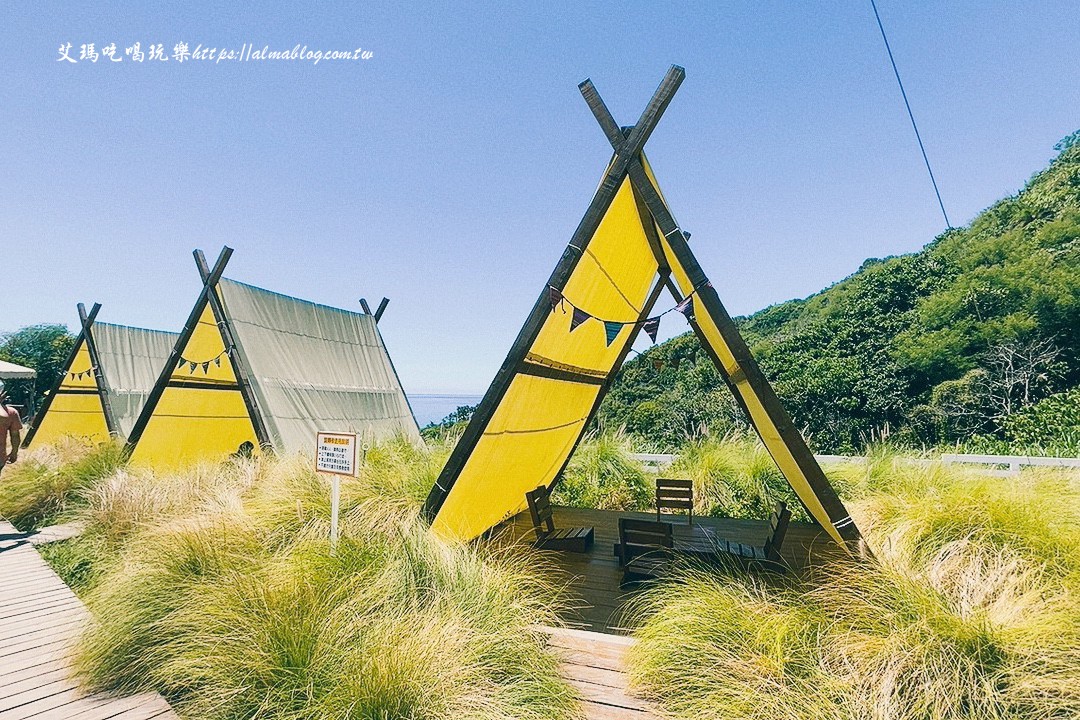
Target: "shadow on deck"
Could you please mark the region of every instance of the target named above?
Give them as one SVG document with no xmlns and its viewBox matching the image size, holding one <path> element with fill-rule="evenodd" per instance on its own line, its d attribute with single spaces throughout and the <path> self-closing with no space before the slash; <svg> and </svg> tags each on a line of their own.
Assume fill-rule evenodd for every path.
<svg viewBox="0 0 1080 720">
<path fill-rule="evenodd" d="M 624 609 L 636 590 L 619 588 L 623 576 L 613 550 L 618 538 L 618 517 L 629 517 L 655 520 L 655 512 L 629 512 L 557 507 L 554 512 L 555 527 L 590 526 L 595 527 L 595 543 L 588 553 L 542 551 L 545 557 L 563 577 L 572 606 L 562 617 L 569 627 L 614 634 L 625 634 L 629 631 L 624 625 Z M 814 567 L 845 555 L 821 527 L 812 524 L 791 522 L 781 552 L 785 563 L 795 575 L 806 578 Z M 767 521 L 708 517 L 694 517 L 694 524 L 710 528 L 723 538 L 757 546 L 762 546 L 769 530 Z M 531 543 L 535 538 L 529 513 L 525 511 L 506 521 L 494 530 L 499 542 Z M 672 522 L 685 522 L 685 516 L 671 516 Z"/>
</svg>

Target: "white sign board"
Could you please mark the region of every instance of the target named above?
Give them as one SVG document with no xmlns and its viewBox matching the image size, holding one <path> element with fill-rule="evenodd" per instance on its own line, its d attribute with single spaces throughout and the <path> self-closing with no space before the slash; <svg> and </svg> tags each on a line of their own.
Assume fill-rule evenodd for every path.
<svg viewBox="0 0 1080 720">
<path fill-rule="evenodd" d="M 316 471 L 334 475 L 357 476 L 357 436 L 353 433 L 342 433 L 320 432 L 317 435 L 316 464 Z"/>
</svg>

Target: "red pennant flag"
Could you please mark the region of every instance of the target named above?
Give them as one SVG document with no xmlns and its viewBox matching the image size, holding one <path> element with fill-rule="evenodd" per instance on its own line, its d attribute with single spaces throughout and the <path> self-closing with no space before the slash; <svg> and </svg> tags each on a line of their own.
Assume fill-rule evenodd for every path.
<svg viewBox="0 0 1080 720">
<path fill-rule="evenodd" d="M 592 317 L 592 316 L 578 308 L 574 306 L 571 320 L 570 329 L 571 332 L 584 322 Z"/>
<path fill-rule="evenodd" d="M 660 316 L 647 319 L 643 326 L 643 328 L 651 340 L 654 345 L 657 341 L 657 337 L 660 324 Z"/>
</svg>

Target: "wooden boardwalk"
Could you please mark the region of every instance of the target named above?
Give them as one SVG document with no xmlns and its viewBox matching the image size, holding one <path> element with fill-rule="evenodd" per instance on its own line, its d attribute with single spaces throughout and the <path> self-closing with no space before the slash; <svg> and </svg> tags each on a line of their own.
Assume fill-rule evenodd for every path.
<svg viewBox="0 0 1080 720">
<path fill-rule="evenodd" d="M 123 697 L 87 693 L 81 690 L 72 673 L 71 645 L 80 627 L 89 617 L 88 611 L 69 588 L 38 555 L 29 536 L 20 533 L 6 521 L 0 520 L 0 720 L 176 720 L 177 716 L 160 695 L 152 693 Z"/>
<path fill-rule="evenodd" d="M 628 637 L 571 629 L 542 628 L 550 637 L 549 648 L 562 659 L 560 671 L 565 680 L 577 691 L 585 720 L 660 720 L 647 701 L 634 697 L 628 690 L 625 663 L 625 652 L 635 641 Z"/>
<path fill-rule="evenodd" d="M 568 626 L 602 633 L 625 634 L 629 631 L 626 610 L 636 591 L 619 587 L 622 577 L 614 551 L 618 538 L 618 517 L 655 518 L 655 513 L 618 512 L 558 507 L 554 511 L 555 527 L 592 526 L 595 530 L 595 544 L 588 553 L 544 551 L 544 555 L 565 585 L 571 606 L 561 617 Z M 782 550 L 783 561 L 797 576 L 808 577 L 813 569 L 826 561 L 840 557 L 844 554 L 829 538 L 823 529 L 813 524 L 791 522 Z M 694 517 L 694 524 L 713 528 L 720 537 L 759 546 L 763 544 L 769 527 L 765 521 L 724 518 Z M 527 510 L 506 522 L 496 532 L 494 542 L 501 543 L 531 542 L 535 537 Z"/>
</svg>

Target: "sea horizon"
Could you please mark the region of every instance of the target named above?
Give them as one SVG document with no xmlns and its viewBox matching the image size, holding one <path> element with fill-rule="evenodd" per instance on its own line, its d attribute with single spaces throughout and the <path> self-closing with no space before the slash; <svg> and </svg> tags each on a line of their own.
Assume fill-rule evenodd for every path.
<svg viewBox="0 0 1080 720">
<path fill-rule="evenodd" d="M 482 398 L 483 394 L 453 393 L 407 393 L 407 397 L 418 425 L 422 428 L 432 423 L 437 423 L 453 412 L 459 407 L 478 404 Z"/>
</svg>

